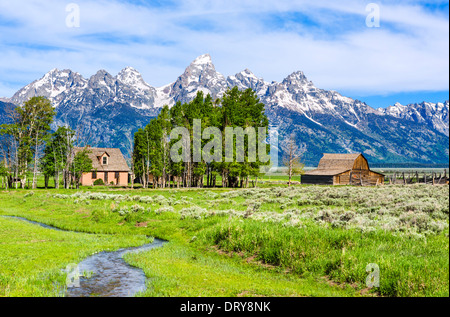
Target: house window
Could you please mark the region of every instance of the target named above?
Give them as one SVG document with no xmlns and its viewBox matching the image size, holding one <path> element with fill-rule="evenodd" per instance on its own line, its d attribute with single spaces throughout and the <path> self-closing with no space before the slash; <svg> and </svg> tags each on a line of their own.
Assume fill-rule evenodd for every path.
<svg viewBox="0 0 450 317">
<path fill-rule="evenodd" d="M 102 164 L 105 165 L 107 165 L 108 164 L 107 159 L 107 158 L 105 155 L 102 160 Z"/>
<path fill-rule="evenodd" d="M 97 172 L 93 171 L 95 172 L 92 172 L 92 179 L 97 179 Z"/>
<path fill-rule="evenodd" d="M 108 184 L 108 172 L 105 172 L 105 175 L 104 180 L 105 184 Z"/>
<path fill-rule="evenodd" d="M 115 177 L 117 180 L 120 176 L 120 173 L 119 172 L 115 172 Z"/>
</svg>

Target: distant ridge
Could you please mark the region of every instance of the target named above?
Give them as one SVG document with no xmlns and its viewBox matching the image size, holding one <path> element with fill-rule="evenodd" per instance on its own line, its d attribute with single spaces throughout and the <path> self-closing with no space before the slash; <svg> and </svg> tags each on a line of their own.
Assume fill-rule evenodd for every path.
<svg viewBox="0 0 450 317">
<path fill-rule="evenodd" d="M 449 161 L 449 102 L 412 104 L 405 106 L 399 104 L 383 109 L 375 109 L 358 100 L 343 96 L 337 92 L 318 88 L 300 71 L 293 72 L 281 82 L 268 82 L 246 69 L 234 75 L 226 77 L 216 71 L 210 55 L 204 54 L 195 59 L 175 81 L 162 87 L 153 87 L 146 83 L 136 69 L 127 66 L 115 76 L 102 69 L 88 79 L 73 71 L 53 69 L 42 77 L 19 90 L 9 100 L 18 106 L 31 97 L 41 95 L 49 98 L 57 111 L 56 125 L 68 124 L 74 128 L 79 127 L 89 139 L 93 146 L 121 148 L 122 152 L 129 155 L 134 132 L 158 114 L 162 106 L 191 101 L 200 90 L 214 98 L 220 98 L 226 90 L 235 86 L 242 90 L 249 88 L 255 90 L 260 99 L 266 106 L 266 112 L 272 128 L 278 131 L 281 155 L 285 146 L 286 135 L 295 134 L 298 143 L 305 151 L 303 158 L 306 164 L 313 166 L 320 160 L 322 153 L 364 153 L 371 164 L 384 163 L 400 163 L 441 164 Z"/>
</svg>

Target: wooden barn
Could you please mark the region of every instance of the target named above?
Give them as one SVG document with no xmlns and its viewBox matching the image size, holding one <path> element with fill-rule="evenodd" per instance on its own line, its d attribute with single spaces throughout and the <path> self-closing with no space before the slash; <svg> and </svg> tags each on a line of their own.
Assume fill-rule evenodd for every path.
<svg viewBox="0 0 450 317">
<path fill-rule="evenodd" d="M 384 175 L 370 170 L 367 159 L 360 153 L 358 154 L 324 154 L 317 169 L 305 173 L 301 178 L 302 184 L 318 184 L 341 185 L 380 185 L 384 184 Z"/>
</svg>

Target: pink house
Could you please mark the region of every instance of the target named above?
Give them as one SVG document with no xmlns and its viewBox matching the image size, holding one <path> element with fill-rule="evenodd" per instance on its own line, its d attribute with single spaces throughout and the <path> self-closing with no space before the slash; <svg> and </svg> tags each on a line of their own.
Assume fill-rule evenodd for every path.
<svg viewBox="0 0 450 317">
<path fill-rule="evenodd" d="M 105 184 L 109 184 L 123 186 L 128 186 L 128 177 L 130 170 L 119 148 L 94 148 L 90 147 L 87 149 L 91 152 L 87 154 L 92 160 L 93 169 L 91 172 L 83 174 L 80 181 L 82 186 L 92 186 L 97 179 L 102 179 Z M 75 153 L 83 150 L 85 148 L 74 148 Z"/>
</svg>

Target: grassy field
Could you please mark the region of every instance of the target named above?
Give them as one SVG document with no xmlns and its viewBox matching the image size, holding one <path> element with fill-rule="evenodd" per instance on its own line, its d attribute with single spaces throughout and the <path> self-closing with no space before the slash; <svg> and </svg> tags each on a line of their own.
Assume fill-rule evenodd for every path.
<svg viewBox="0 0 450 317">
<path fill-rule="evenodd" d="M 1 248 L 9 251 L 0 253 L 0 296 L 61 296 L 61 283 L 65 275 L 60 271 L 69 263 L 76 262 L 97 250 L 117 248 L 142 242 L 146 236 L 154 236 L 171 242 L 162 248 L 125 256 L 128 262 L 143 269 L 148 278 L 148 289 L 141 296 L 449 296 L 448 219 L 449 194 L 447 186 L 410 185 L 406 186 L 362 187 L 306 186 L 285 187 L 275 186 L 265 188 L 232 190 L 224 189 L 203 189 L 131 190 L 104 188 L 73 190 L 16 190 L 0 192 L 0 215 L 15 215 L 70 230 L 93 233 L 94 235 L 65 232 L 53 232 L 14 220 L 0 218 Z M 366 266 L 372 263 L 380 268 L 380 286 L 368 290 Z M 24 268 L 18 280 L 14 261 L 21 261 Z M 47 262 L 37 257 L 47 251 L 55 259 Z M 16 247 L 34 240 L 35 248 Z M 51 241 L 62 241 L 75 246 L 69 247 Z M 70 239 L 64 240 L 64 235 L 76 235 Z M 23 237 L 18 241 L 13 239 L 17 236 Z"/>
<path fill-rule="evenodd" d="M 103 250 L 111 251 L 124 247 L 137 246 L 149 241 L 147 237 L 140 235 L 95 235 L 56 231 L 43 228 L 20 220 L 0 217 L 0 243 L 1 247 L 0 260 L 0 296 L 63 296 L 66 283 L 66 273 L 62 271 L 67 265 L 78 262 L 90 255 Z"/>
</svg>

